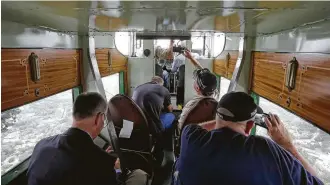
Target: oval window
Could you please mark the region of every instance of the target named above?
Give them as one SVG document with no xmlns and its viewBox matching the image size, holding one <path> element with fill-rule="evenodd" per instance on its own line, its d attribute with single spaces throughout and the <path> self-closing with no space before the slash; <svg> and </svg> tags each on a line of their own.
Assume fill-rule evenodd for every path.
<svg viewBox="0 0 330 185">
<path fill-rule="evenodd" d="M 224 49 L 225 43 L 225 34 L 223 33 L 215 33 L 213 37 L 213 57 L 216 57 L 220 55 Z"/>
<path fill-rule="evenodd" d="M 118 51 L 122 54 L 126 56 L 128 56 L 130 53 L 130 44 L 131 40 L 130 37 L 131 39 L 130 35 L 131 36 L 130 32 L 116 32 L 115 35 L 115 46 Z"/>
</svg>

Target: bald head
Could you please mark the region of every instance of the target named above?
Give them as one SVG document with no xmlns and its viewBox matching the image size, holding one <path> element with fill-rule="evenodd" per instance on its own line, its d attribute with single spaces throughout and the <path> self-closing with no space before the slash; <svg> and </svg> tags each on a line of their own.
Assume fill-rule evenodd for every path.
<svg viewBox="0 0 330 185">
<path fill-rule="evenodd" d="M 160 77 L 158 76 L 154 76 L 153 78 L 152 76 L 151 82 L 158 83 L 156 84 L 163 85 L 164 84 L 164 80 Z"/>
</svg>

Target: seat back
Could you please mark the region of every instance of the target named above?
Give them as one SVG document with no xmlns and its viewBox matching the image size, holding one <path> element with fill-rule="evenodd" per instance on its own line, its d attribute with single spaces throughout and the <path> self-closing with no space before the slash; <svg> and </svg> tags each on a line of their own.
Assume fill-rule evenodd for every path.
<svg viewBox="0 0 330 185">
<path fill-rule="evenodd" d="M 182 126 L 181 130 L 177 129 L 176 131 L 175 142 L 175 155 L 178 157 L 180 153 L 181 135 L 181 133 L 184 127 L 189 124 L 197 124 L 202 123 L 208 121 L 214 120 L 216 115 L 216 110 L 218 102 L 213 98 L 209 97 L 205 97 L 197 102 L 195 106 L 187 113 L 187 116 Z M 207 128 L 207 130 L 212 130 L 209 128 Z"/>
<path fill-rule="evenodd" d="M 208 97 L 201 99 L 196 105 L 196 106 L 191 109 L 186 118 L 186 119 L 183 124 L 182 128 L 188 124 L 197 124 L 208 121 L 214 120 L 216 115 L 216 108 L 218 103 L 215 99 L 210 97 Z"/>
<path fill-rule="evenodd" d="M 185 72 L 185 65 L 181 65 L 179 68 L 179 73 L 178 86 L 180 87 L 184 87 L 184 84 L 185 80 L 184 82 Z"/>
<path fill-rule="evenodd" d="M 143 112 L 135 102 L 130 98 L 124 95 L 119 94 L 110 99 L 108 107 L 109 107 L 110 115 L 116 130 L 120 146 L 120 148 L 139 151 L 149 152 L 151 151 L 149 130 L 147 120 Z M 130 138 L 123 138 L 119 137 L 120 132 L 123 127 L 124 120 L 133 122 L 133 130 Z"/>
<path fill-rule="evenodd" d="M 108 105 L 109 111 L 108 120 L 111 119 L 114 125 L 118 139 L 118 143 L 122 156 L 125 160 L 125 162 L 129 169 L 142 169 L 151 175 L 153 172 L 152 165 L 153 161 L 152 154 L 152 144 L 151 137 L 148 126 L 147 120 L 143 112 L 135 102 L 130 98 L 124 95 L 119 94 L 110 99 Z M 124 120 L 133 122 L 133 129 L 130 137 L 126 138 L 120 137 L 120 132 L 123 127 Z"/>
</svg>

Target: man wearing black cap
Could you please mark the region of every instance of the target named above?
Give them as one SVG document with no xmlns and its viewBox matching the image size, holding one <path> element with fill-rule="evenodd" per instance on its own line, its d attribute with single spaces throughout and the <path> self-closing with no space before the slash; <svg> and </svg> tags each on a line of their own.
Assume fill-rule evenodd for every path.
<svg viewBox="0 0 330 185">
<path fill-rule="evenodd" d="M 184 127 L 181 138 L 181 154 L 175 165 L 173 177 L 173 184 L 178 185 L 216 185 L 220 184 L 227 185 L 252 185 L 283 184 L 287 185 L 310 184 L 323 184 L 315 175 L 314 171 L 298 152 L 292 143 L 288 133 L 283 124 L 277 115 L 270 114 L 265 120 L 268 130 L 268 134 L 273 140 L 259 136 L 250 135 L 251 130 L 254 125 L 255 114 L 263 112 L 248 94 L 241 92 L 232 92 L 223 96 L 218 105 L 215 127 L 210 131 L 204 130 L 201 126 L 191 124 Z"/>
<path fill-rule="evenodd" d="M 197 103 L 201 100 L 205 98 L 208 98 L 213 96 L 216 89 L 217 82 L 216 77 L 214 74 L 209 71 L 209 69 L 203 68 L 199 62 L 193 58 L 191 53 L 189 52 L 191 51 L 186 50 L 184 54 L 195 66 L 198 69 L 194 71 L 193 79 L 194 77 L 194 88 L 197 94 L 194 98 L 189 101 L 184 107 L 178 121 L 178 127 L 181 131 L 182 128 L 181 128 L 185 121 L 189 112 L 192 108 L 196 106 Z"/>
</svg>

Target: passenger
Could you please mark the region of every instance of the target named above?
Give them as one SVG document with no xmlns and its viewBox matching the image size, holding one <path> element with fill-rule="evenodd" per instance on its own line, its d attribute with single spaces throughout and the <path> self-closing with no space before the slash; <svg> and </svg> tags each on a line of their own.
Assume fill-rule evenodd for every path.
<svg viewBox="0 0 330 185">
<path fill-rule="evenodd" d="M 135 88 L 132 98 L 137 104 L 144 112 L 147 118 L 149 125 L 151 129 L 151 134 L 160 140 L 162 138 L 162 134 L 165 130 L 171 128 L 175 117 L 173 113 L 170 113 L 173 111 L 173 107 L 171 103 L 171 96 L 167 88 L 163 87 L 164 80 L 160 77 L 156 76 L 152 78 L 151 82 L 146 83 L 139 86 Z M 164 108 L 167 113 L 161 113 Z"/>
<path fill-rule="evenodd" d="M 304 184 L 322 184 L 311 167 L 299 153 L 293 144 L 286 129 L 277 115 L 269 114 L 270 116 L 266 121 L 268 128 L 268 134 L 273 140 L 259 136 L 249 135 L 254 125 L 254 120 L 255 114 L 261 110 L 254 102 L 253 98 L 247 94 L 242 92 L 232 92 L 223 96 L 218 105 L 217 110 L 216 122 L 214 130 L 208 132 L 198 125 L 187 125 L 183 130 L 181 138 L 181 153 L 175 165 L 173 180 L 175 185 L 189 184 L 190 185 L 216 185 L 220 184 L 227 185 L 250 185 L 261 184 L 259 185 L 276 184 L 295 185 Z"/>
<path fill-rule="evenodd" d="M 195 107 L 198 102 L 202 99 L 206 98 L 207 97 L 213 97 L 214 94 L 216 90 L 217 83 L 216 76 L 207 69 L 202 67 L 200 63 L 196 60 L 192 56 L 190 51 L 186 50 L 184 54 L 195 66 L 198 69 L 194 71 L 194 83 L 193 85 L 197 95 L 186 104 L 183 109 L 179 119 L 178 122 L 178 126 L 179 130 L 180 130 L 186 119 L 190 110 Z"/>
<path fill-rule="evenodd" d="M 179 110 L 183 109 L 182 108 L 183 103 L 184 99 L 183 100 L 184 92 L 184 67 L 181 71 L 179 70 L 182 65 L 185 65 L 185 58 L 183 54 L 181 53 L 175 56 L 173 54 L 173 40 L 171 40 L 171 43 L 169 49 L 170 56 L 174 56 L 171 69 L 167 69 L 165 64 L 163 67 L 163 76 L 165 83 L 169 84 L 169 75 L 170 73 L 174 73 L 176 72 L 179 77 L 179 82 L 175 88 L 177 88 L 176 105 L 177 105 Z M 182 47 L 180 44 L 179 47 Z"/>
<path fill-rule="evenodd" d="M 105 115 L 107 108 L 107 104 L 104 98 L 99 93 L 85 93 L 78 96 L 73 107 L 73 122 L 72 127 L 68 129 L 65 133 L 43 139 L 36 145 L 31 156 L 30 162 L 27 173 L 28 183 L 30 185 L 74 185 L 72 184 L 89 185 L 95 184 L 102 185 L 112 185 L 119 184 L 116 179 L 119 174 L 115 172 L 119 170 L 118 160 L 115 168 L 116 157 L 111 156 L 94 144 L 93 140 L 99 135 L 104 126 Z M 148 181 L 147 174 L 141 170 L 136 170 L 127 176 L 127 184 L 134 182 L 134 184 L 144 184 Z"/>
</svg>

